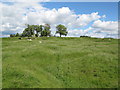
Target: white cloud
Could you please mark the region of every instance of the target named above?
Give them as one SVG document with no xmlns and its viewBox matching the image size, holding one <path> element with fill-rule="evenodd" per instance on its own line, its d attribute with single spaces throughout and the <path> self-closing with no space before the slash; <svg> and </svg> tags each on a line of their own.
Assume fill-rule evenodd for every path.
<svg viewBox="0 0 120 90">
<path fill-rule="evenodd" d="M 118 22 L 116 21 L 104 21 L 98 20 L 94 22 L 93 25 L 94 28 L 100 28 L 104 30 L 117 30 L 118 28 Z"/>
<path fill-rule="evenodd" d="M 114 38 L 118 38 L 118 22 L 116 21 L 106 21 L 96 20 L 91 27 L 90 29 L 89 27 L 88 33 L 85 33 L 86 36 L 96 37 L 101 38 L 110 37 Z"/>
<path fill-rule="evenodd" d="M 82 29 L 78 30 L 80 29 L 69 30 L 68 32 L 68 36 L 73 36 L 71 37 L 78 36 L 76 37 L 85 36 L 89 33 L 90 30 L 91 32 L 92 28 L 92 27 L 90 27 L 84 30 Z"/>
<path fill-rule="evenodd" d="M 77 37 L 85 35 L 84 36 L 96 37 L 101 38 L 110 37 L 114 38 L 118 38 L 118 22 L 116 21 L 106 21 L 96 20 L 91 27 L 88 28 L 83 30 L 75 29 L 77 30 L 70 30 L 68 36 L 77 36 Z"/>
<path fill-rule="evenodd" d="M 36 2 L 32 3 L 28 4 L 30 3 L 19 2 L 21 3 L 15 3 L 12 5 L 11 5 L 0 3 L 1 7 L 1 11 L 2 9 L 1 13 L 2 19 L 1 17 L 2 23 L 2 34 L 7 34 L 11 33 L 22 32 L 24 30 L 25 26 L 25 25 L 27 22 L 28 21 L 25 15 L 27 13 L 32 12 L 31 9 L 41 10 L 46 9 L 37 3 Z M 34 7 L 31 7 L 32 6 Z M 40 8 L 37 8 L 38 7 Z M 29 9 L 31 10 L 28 10 Z"/>
<path fill-rule="evenodd" d="M 68 34 L 68 38 L 70 35 L 70 37 L 74 37 L 74 36 L 78 37 L 83 36 L 87 36 L 101 38 L 103 38 L 107 35 L 103 33 L 98 33 L 94 32 L 97 30 L 92 27 L 90 27 L 86 29 L 82 29 L 80 30 L 78 29 L 74 30 L 70 30 Z"/>
<path fill-rule="evenodd" d="M 110 34 L 118 34 L 118 22 L 116 21 L 104 21 L 98 20 L 94 22 L 92 26 L 93 26 L 94 30 L 95 29 L 97 30 L 94 32 L 100 32 Z"/>
<path fill-rule="evenodd" d="M 102 17 L 99 15 L 98 16 L 98 12 L 94 12 L 90 14 L 86 14 L 76 15 L 74 11 L 71 10 L 67 7 L 63 7 L 61 8 L 57 9 L 59 10 L 53 9 L 52 10 L 46 9 L 42 10 L 39 12 L 30 12 L 26 15 L 28 15 L 28 22 L 29 24 L 33 24 L 36 23 L 34 24 L 48 23 L 52 25 L 59 24 L 59 23 L 64 24 L 70 29 L 71 28 L 79 28 L 87 25 L 91 22 L 99 19 L 100 18 Z"/>
<path fill-rule="evenodd" d="M 51 0 L 1 0 L 1 2 L 15 2 L 13 3 L 18 2 L 46 2 Z"/>
<path fill-rule="evenodd" d="M 106 15 L 103 15 L 102 18 L 106 18 Z"/>
</svg>

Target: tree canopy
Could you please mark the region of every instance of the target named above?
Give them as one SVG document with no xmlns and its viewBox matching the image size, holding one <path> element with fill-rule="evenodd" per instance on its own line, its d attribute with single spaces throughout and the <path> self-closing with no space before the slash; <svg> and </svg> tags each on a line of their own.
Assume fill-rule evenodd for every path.
<svg viewBox="0 0 120 90">
<path fill-rule="evenodd" d="M 41 32 L 41 36 L 50 36 L 51 33 L 50 28 L 51 28 L 49 24 L 46 24 L 42 27 L 44 28 Z"/>
<path fill-rule="evenodd" d="M 67 28 L 63 25 L 60 24 L 56 26 L 57 31 L 55 32 L 60 34 L 60 36 L 61 38 L 61 35 L 65 35 L 66 37 L 67 33 L 68 35 Z"/>
<path fill-rule="evenodd" d="M 50 30 L 50 25 L 48 24 L 44 24 L 46 25 L 27 25 L 27 29 L 26 27 L 22 34 L 23 37 L 29 36 L 27 37 L 37 36 L 35 37 L 44 36 L 50 36 L 51 31 Z"/>
</svg>

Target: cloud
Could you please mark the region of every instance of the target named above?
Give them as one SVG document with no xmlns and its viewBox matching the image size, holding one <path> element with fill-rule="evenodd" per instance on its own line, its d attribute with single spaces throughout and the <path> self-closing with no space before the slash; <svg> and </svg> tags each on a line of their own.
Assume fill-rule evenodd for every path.
<svg viewBox="0 0 120 90">
<path fill-rule="evenodd" d="M 67 25 L 69 27 L 73 28 L 77 27 L 76 28 L 80 27 L 85 26 L 91 22 L 99 19 L 100 18 L 102 17 L 98 15 L 98 12 L 94 12 L 90 14 L 88 14 L 76 15 L 74 11 L 71 10 L 67 7 L 63 7 L 61 8 L 57 9 L 59 10 L 53 9 L 52 10 L 46 9 L 42 10 L 39 12 L 31 12 L 27 13 L 29 22 L 27 22 L 31 24 L 36 23 L 36 24 L 40 23 L 44 23 L 55 24 L 61 23 Z M 34 22 L 31 22 L 32 21 Z"/>
<path fill-rule="evenodd" d="M 1 0 L 1 2 L 15 2 L 13 3 L 20 2 L 47 2 L 51 0 Z"/>
<path fill-rule="evenodd" d="M 32 12 L 31 9 L 42 10 L 44 10 L 44 7 L 43 7 L 37 3 L 36 2 L 28 4 L 28 3 L 21 2 L 19 3 L 15 3 L 11 5 L 4 3 L 0 3 L 1 7 L 1 15 L 2 19 L 1 17 L 2 22 L 1 24 L 2 30 L 2 34 L 6 34 L 7 35 L 11 33 L 12 34 L 16 33 L 17 32 L 22 32 L 24 30 L 25 26 L 25 25 L 27 22 L 28 21 L 25 14 L 30 13 L 28 12 Z M 32 6 L 34 7 L 31 7 Z"/>
<path fill-rule="evenodd" d="M 78 36 L 84 36 L 82 35 L 87 36 L 93 37 L 104 38 L 110 38 L 108 37 L 114 38 L 118 38 L 118 22 L 116 21 L 105 21 L 98 20 L 94 21 L 92 25 L 90 25 L 92 26 L 86 29 L 81 30 L 83 29 L 80 30 L 78 29 L 74 30 L 70 30 L 68 35 L 71 36 L 75 37 L 74 36 L 80 37 Z"/>
<path fill-rule="evenodd" d="M 118 31 L 118 22 L 116 21 L 104 21 L 98 20 L 94 22 L 92 26 L 95 28 L 103 30 L 100 32 L 104 32 L 117 33 Z"/>
<path fill-rule="evenodd" d="M 96 33 L 105 33 L 107 38 L 108 35 L 108 37 L 112 36 L 113 37 L 117 37 L 118 35 L 118 22 L 116 21 L 104 21 L 98 20 L 94 22 L 92 26 L 94 30 L 93 32 Z"/>
<path fill-rule="evenodd" d="M 81 30 L 77 29 L 68 31 L 69 33 L 68 32 L 68 37 L 73 37 L 77 36 L 75 37 L 86 36 L 95 37 L 99 38 L 103 38 L 107 35 L 103 33 L 98 33 L 94 32 L 97 30 L 92 27 L 90 27 L 86 29 L 79 29 Z"/>
<path fill-rule="evenodd" d="M 92 27 L 90 27 L 86 29 L 82 29 L 78 30 L 80 29 L 69 30 L 68 33 L 69 38 L 70 37 L 74 37 L 74 36 L 78 37 L 83 36 L 87 36 L 88 33 L 90 33 L 88 32 L 92 30 Z"/>
</svg>

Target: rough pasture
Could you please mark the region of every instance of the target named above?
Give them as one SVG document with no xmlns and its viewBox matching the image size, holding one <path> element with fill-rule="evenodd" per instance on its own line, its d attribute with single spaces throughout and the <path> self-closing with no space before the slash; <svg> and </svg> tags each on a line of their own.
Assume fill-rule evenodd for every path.
<svg viewBox="0 0 120 90">
<path fill-rule="evenodd" d="M 113 88 L 118 87 L 118 40 L 116 39 L 106 39 L 88 38 L 90 37 L 82 38 L 74 38 L 66 37 L 62 38 L 54 37 L 44 37 L 42 38 L 37 38 L 31 41 L 31 42 L 26 39 L 27 38 L 22 38 L 21 40 L 17 38 L 2 38 L 2 73 L 3 79 L 2 77 L 3 85 L 2 83 L 3 88 L 56 88 Z"/>
</svg>

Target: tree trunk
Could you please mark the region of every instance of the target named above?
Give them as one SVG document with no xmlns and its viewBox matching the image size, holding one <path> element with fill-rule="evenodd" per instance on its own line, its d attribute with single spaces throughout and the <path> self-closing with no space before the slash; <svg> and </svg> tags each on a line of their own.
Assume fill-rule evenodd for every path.
<svg viewBox="0 0 120 90">
<path fill-rule="evenodd" d="M 37 33 L 37 38 L 38 36 L 38 31 Z"/>
<path fill-rule="evenodd" d="M 61 38 L 61 33 L 60 36 Z"/>
</svg>

